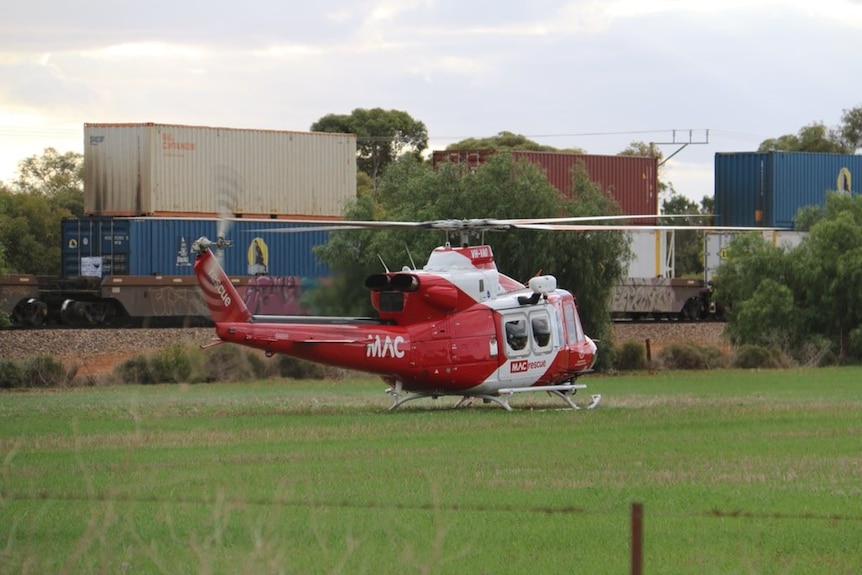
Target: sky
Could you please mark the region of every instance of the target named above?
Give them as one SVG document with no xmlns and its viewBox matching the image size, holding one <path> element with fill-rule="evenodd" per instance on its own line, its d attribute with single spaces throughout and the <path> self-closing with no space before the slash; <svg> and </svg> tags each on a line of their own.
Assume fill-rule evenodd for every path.
<svg viewBox="0 0 862 575">
<path fill-rule="evenodd" d="M 592 154 L 617 154 L 634 141 L 655 142 L 668 158 L 660 177 L 694 202 L 713 194 L 713 165 L 715 153 L 754 151 L 764 139 L 790 134 L 813 122 L 839 126 L 843 110 L 862 106 L 862 77 L 858 63 L 862 47 L 862 0 L 471 0 L 319 0 L 312 2 L 273 0 L 150 0 L 145 2 L 30 0 L 5 6 L 0 24 L 0 181 L 13 179 L 19 162 L 48 148 L 83 153 L 83 123 L 145 122 L 238 128 L 304 131 L 326 114 L 347 114 L 357 108 L 401 109 L 427 126 L 431 151 L 459 140 L 510 131 L 558 148 L 579 147 Z"/>
</svg>

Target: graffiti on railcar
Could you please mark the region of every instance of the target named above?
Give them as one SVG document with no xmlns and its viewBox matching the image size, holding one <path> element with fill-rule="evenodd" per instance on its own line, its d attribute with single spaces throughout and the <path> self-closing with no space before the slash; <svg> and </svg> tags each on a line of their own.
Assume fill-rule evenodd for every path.
<svg viewBox="0 0 862 575">
<path fill-rule="evenodd" d="M 674 302 L 674 291 L 664 278 L 627 278 L 623 283 L 615 287 L 612 294 L 612 304 L 611 309 L 616 312 L 629 313 L 643 313 L 666 312 L 672 309 Z"/>
<path fill-rule="evenodd" d="M 245 291 L 244 298 L 246 305 L 252 314 L 269 315 L 305 315 L 309 312 L 301 303 L 303 288 L 303 279 L 298 276 L 257 276 L 250 281 Z"/>
<path fill-rule="evenodd" d="M 147 290 L 147 299 L 150 303 L 150 309 L 146 312 L 134 315 L 160 317 L 207 316 L 207 308 L 200 290 L 195 286 L 182 287 L 170 286 L 151 288 Z"/>
</svg>

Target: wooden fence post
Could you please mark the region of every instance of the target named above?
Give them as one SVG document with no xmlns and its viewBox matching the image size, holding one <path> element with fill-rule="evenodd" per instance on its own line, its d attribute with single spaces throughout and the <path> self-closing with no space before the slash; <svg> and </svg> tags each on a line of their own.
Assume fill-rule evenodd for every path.
<svg viewBox="0 0 862 575">
<path fill-rule="evenodd" d="M 643 569 L 643 503 L 632 503 L 631 510 L 631 575 L 642 575 Z"/>
</svg>

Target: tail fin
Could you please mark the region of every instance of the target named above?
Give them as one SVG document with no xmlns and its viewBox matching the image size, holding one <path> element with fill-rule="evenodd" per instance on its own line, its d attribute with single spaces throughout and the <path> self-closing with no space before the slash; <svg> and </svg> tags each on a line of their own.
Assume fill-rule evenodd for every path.
<svg viewBox="0 0 862 575">
<path fill-rule="evenodd" d="M 197 254 L 194 265 L 195 273 L 206 303 L 216 324 L 220 323 L 247 322 L 252 316 L 236 289 L 218 262 L 215 256 L 210 248 L 213 242 L 205 238 L 199 238 L 192 246 L 193 251 Z"/>
</svg>

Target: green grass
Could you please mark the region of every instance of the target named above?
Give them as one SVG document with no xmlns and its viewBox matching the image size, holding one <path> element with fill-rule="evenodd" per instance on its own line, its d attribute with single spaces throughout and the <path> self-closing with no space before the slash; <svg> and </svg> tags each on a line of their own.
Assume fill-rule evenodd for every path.
<svg viewBox="0 0 862 575">
<path fill-rule="evenodd" d="M 588 378 L 589 392 L 604 394 L 603 405 L 594 411 L 561 411 L 562 402 L 536 393 L 513 398 L 514 413 L 486 405 L 453 410 L 454 398 L 413 402 L 390 414 L 384 384 L 376 380 L 215 385 L 123 386 L 0 394 L 0 573 L 628 573 L 631 502 L 644 503 L 644 564 L 646 573 L 862 573 L 862 368 L 814 370 L 681 372 Z"/>
</svg>

